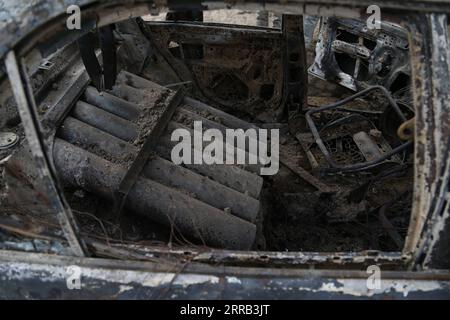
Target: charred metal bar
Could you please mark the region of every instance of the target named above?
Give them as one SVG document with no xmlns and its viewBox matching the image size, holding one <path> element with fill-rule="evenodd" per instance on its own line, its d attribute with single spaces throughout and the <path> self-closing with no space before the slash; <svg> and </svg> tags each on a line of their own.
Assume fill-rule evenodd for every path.
<svg viewBox="0 0 450 320">
<path fill-rule="evenodd" d="M 134 121 L 138 118 L 140 111 L 138 106 L 123 99 L 117 97 L 106 92 L 101 93 L 95 88 L 90 86 L 86 90 L 84 96 L 85 101 L 90 104 L 98 107 L 106 111 L 130 121 Z"/>
<path fill-rule="evenodd" d="M 314 176 L 302 167 L 298 165 L 297 161 L 293 160 L 289 157 L 284 156 L 283 154 L 288 154 L 288 152 L 284 150 L 286 148 L 280 145 L 280 154 L 281 152 L 280 161 L 281 163 L 288 168 L 302 179 L 314 187 L 319 191 L 323 193 L 331 193 L 336 191 L 334 188 L 330 187 Z"/>
<path fill-rule="evenodd" d="M 104 85 L 102 73 L 102 69 L 98 60 L 96 56 L 94 46 L 96 42 L 95 34 L 91 31 L 77 40 L 80 52 L 81 57 L 85 66 L 87 72 L 91 80 L 94 85 L 99 91 L 103 91 Z"/>
<path fill-rule="evenodd" d="M 191 194 L 194 194 L 197 199 L 217 208 L 222 209 L 229 207 L 232 214 L 251 222 L 255 221 L 259 208 L 259 201 L 194 172 L 181 166 L 177 166 L 170 161 L 157 156 L 152 156 L 143 169 L 143 175 L 148 178 L 156 181 L 170 187 L 184 190 Z M 58 136 L 69 143 L 83 147 L 83 148 L 107 159 L 113 159 L 118 162 L 138 153 L 138 148 L 115 137 L 73 118 L 68 117 L 58 131 Z M 91 146 L 96 146 L 92 151 Z"/>
<path fill-rule="evenodd" d="M 73 110 L 72 116 L 77 119 L 109 133 L 125 141 L 134 141 L 138 136 L 138 127 L 129 121 L 125 120 L 120 117 L 84 102 L 79 101 Z"/>
<path fill-rule="evenodd" d="M 66 238 L 74 255 L 79 256 L 85 256 L 87 251 L 85 245 L 79 235 L 77 224 L 67 203 L 63 195 L 59 191 L 58 180 L 50 159 L 50 155 L 45 152 L 45 148 L 43 144 L 42 130 L 36 108 L 32 89 L 28 80 L 24 67 L 18 64 L 16 55 L 14 51 L 10 51 L 7 55 L 5 62 L 8 75 L 17 105 L 22 122 L 23 127 L 33 156 L 48 194 L 50 204 L 56 212 L 60 224 Z"/>
<path fill-rule="evenodd" d="M 303 107 L 307 105 L 307 73 L 306 68 L 307 64 L 306 59 L 306 53 L 303 26 L 303 16 L 299 15 L 294 15 L 284 14 L 282 17 L 282 31 L 285 44 L 284 61 L 284 77 L 283 81 L 284 89 L 283 99 L 285 104 L 286 104 L 288 115 L 290 119 L 302 111 Z"/>
<path fill-rule="evenodd" d="M 174 225 L 184 234 L 198 239 L 208 245 L 218 247 L 234 249 L 249 249 L 252 245 L 255 238 L 256 226 L 246 221 L 210 206 L 173 189 L 151 180 L 139 178 L 131 189 L 125 202 L 125 206 L 131 210 L 146 216 L 169 227 Z M 54 160 L 60 176 L 68 185 L 83 188 L 90 192 L 95 193 L 107 199 L 113 199 L 113 190 L 117 190 L 121 180 L 126 172 L 125 168 L 101 158 L 93 154 L 59 139 L 55 139 Z"/>
<path fill-rule="evenodd" d="M 88 85 L 89 81 L 89 77 L 86 71 L 83 71 L 80 75 L 67 90 L 59 101 L 45 114 L 44 119 L 45 129 L 54 132 L 64 119 L 70 111 L 72 106 L 79 97 L 84 88 Z"/>
<path fill-rule="evenodd" d="M 96 31 L 92 31 L 81 37 L 77 40 L 81 56 L 86 69 L 95 87 L 100 91 L 104 91 L 104 89 L 111 89 L 115 82 L 117 74 L 116 49 L 114 44 L 113 25 L 108 25 L 100 28 Z M 103 68 L 96 56 L 95 47 L 98 39 L 102 54 Z"/>
<path fill-rule="evenodd" d="M 385 229 L 389 236 L 394 242 L 398 248 L 400 250 L 403 246 L 403 240 L 402 238 L 394 226 L 389 220 L 386 216 L 386 211 L 389 206 L 390 205 L 384 205 L 380 208 L 379 213 L 379 220 L 383 227 Z"/>
<path fill-rule="evenodd" d="M 191 81 L 185 81 L 181 82 L 173 83 L 165 85 L 166 88 L 174 88 L 179 87 L 185 85 L 191 84 L 193 82 Z"/>
<path fill-rule="evenodd" d="M 363 58 L 367 60 L 370 58 L 371 52 L 371 51 L 364 46 L 365 45 L 348 43 L 340 40 L 334 40 L 332 44 L 332 46 L 333 50 L 339 52 L 346 53 L 352 56 L 355 56 Z"/>
<path fill-rule="evenodd" d="M 114 25 L 110 25 L 99 28 L 99 35 L 100 45 L 102 53 L 103 65 L 103 82 L 107 90 L 111 89 L 115 83 L 117 75 L 116 47 L 114 41 L 114 37 L 113 33 Z"/>
<path fill-rule="evenodd" d="M 120 202 L 118 210 L 120 211 L 128 194 L 138 177 L 159 139 L 173 115 L 176 109 L 184 98 L 184 91 L 180 88 L 173 96 L 169 102 L 167 107 L 160 116 L 156 123 L 149 133 L 141 149 L 138 153 L 122 180 L 117 191 L 117 198 Z"/>
</svg>

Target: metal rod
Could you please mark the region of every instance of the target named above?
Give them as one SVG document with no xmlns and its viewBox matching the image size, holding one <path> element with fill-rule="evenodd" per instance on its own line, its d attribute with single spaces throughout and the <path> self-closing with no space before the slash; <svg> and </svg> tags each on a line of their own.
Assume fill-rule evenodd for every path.
<svg viewBox="0 0 450 320">
<path fill-rule="evenodd" d="M 125 141 L 129 141 L 131 142 L 137 139 L 139 130 L 137 125 L 120 117 L 84 102 L 80 101 L 76 105 L 71 115 L 75 118 L 86 123 L 111 134 Z"/>
<path fill-rule="evenodd" d="M 91 86 L 86 89 L 84 96 L 85 101 L 90 104 L 98 107 L 106 111 L 130 121 L 136 121 L 138 118 L 140 112 L 140 108 L 136 105 L 127 101 L 110 94 L 106 92 L 99 93 L 97 89 Z"/>
<path fill-rule="evenodd" d="M 86 71 L 83 71 L 71 85 L 67 89 L 59 101 L 52 106 L 45 114 L 43 123 L 45 123 L 49 128 L 43 128 L 54 132 L 58 126 L 59 126 L 70 111 L 74 104 L 78 99 L 84 89 L 88 84 L 90 80 L 88 75 Z"/>
<path fill-rule="evenodd" d="M 384 205 L 380 208 L 379 213 L 379 220 L 383 227 L 386 231 L 391 239 L 393 240 L 396 245 L 398 249 L 402 249 L 404 241 L 394 226 L 389 220 L 386 216 L 386 211 L 389 205 Z"/>
</svg>

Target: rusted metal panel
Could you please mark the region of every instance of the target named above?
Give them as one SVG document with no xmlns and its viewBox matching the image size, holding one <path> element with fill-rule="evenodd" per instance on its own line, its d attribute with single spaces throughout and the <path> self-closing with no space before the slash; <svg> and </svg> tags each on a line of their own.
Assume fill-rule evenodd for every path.
<svg viewBox="0 0 450 320">
<path fill-rule="evenodd" d="M 289 118 L 292 119 L 301 114 L 307 104 L 307 95 L 308 83 L 306 55 L 304 31 L 303 16 L 295 15 L 282 15 L 282 29 L 284 41 L 283 46 L 283 67 L 283 99 Z"/>
<path fill-rule="evenodd" d="M 354 299 L 402 299 L 429 298 L 446 299 L 450 298 L 450 280 L 447 273 L 437 273 L 389 272 L 383 273 L 380 289 L 371 290 L 367 288 L 367 273 L 358 271 L 304 270 L 271 269 L 263 271 L 257 268 L 238 268 L 234 267 L 220 268 L 186 264 L 166 265 L 147 262 L 134 263 L 102 259 L 75 259 L 37 254 L 8 253 L 0 250 L 0 279 L 2 283 L 0 290 L 0 297 L 14 299 L 25 297 L 37 299 L 211 299 Z M 67 285 L 71 271 L 68 266 L 76 266 L 80 272 L 81 290 L 69 290 Z"/>
<path fill-rule="evenodd" d="M 413 49 L 411 51 L 413 81 L 414 103 L 416 107 L 416 133 L 415 144 L 416 160 L 414 201 L 409 231 L 404 251 L 413 255 L 417 264 L 424 266 L 433 265 L 433 255 L 439 256 L 434 246 L 441 246 L 441 238 L 449 220 L 448 198 L 450 175 L 450 95 L 450 74 L 449 63 L 450 59 L 447 29 L 447 15 L 435 14 L 429 15 L 418 15 L 411 18 L 410 30 Z M 450 263 L 447 258 L 446 264 Z"/>
<path fill-rule="evenodd" d="M 181 22 L 141 22 L 141 28 L 159 57 L 168 61 L 173 70 L 183 82 L 190 81 L 195 90 L 195 94 L 209 104 L 223 106 L 230 110 L 256 114 L 258 118 L 267 121 L 276 121 L 281 117 L 284 110 L 282 102 L 283 82 L 283 70 L 282 35 L 280 31 L 275 29 L 217 24 L 200 24 Z"/>
</svg>

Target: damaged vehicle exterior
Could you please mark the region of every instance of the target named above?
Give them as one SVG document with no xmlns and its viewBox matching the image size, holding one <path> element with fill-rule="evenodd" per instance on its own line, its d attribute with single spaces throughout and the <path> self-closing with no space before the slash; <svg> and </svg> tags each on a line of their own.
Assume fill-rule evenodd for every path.
<svg viewBox="0 0 450 320">
<path fill-rule="evenodd" d="M 38 1 L 31 4 L 0 0 L 0 113 L 0 184 L 0 297 L 6 299 L 332 299 L 405 299 L 450 298 L 450 219 L 449 196 L 450 164 L 450 56 L 448 32 L 449 1 L 411 1 L 406 8 L 401 1 L 377 1 L 382 13 L 381 29 L 370 30 L 366 27 L 368 1 L 299 0 L 285 1 L 213 1 L 192 3 L 157 1 L 85 1 Z M 176 144 L 170 134 L 179 128 L 194 134 L 197 120 L 207 129 L 226 130 L 279 129 L 281 133 L 279 151 L 280 172 L 270 178 L 258 175 L 262 165 L 173 164 L 170 154 Z M 207 22 L 208 10 L 228 10 L 269 11 L 282 18 L 280 28 Z M 75 3 L 81 10 L 81 29 L 68 30 L 68 8 Z M 380 287 L 367 285 L 374 268 L 381 270 Z M 319 21 L 311 30 L 306 28 L 309 15 Z M 167 10 L 166 22 L 150 18 Z M 310 47 L 305 47 L 305 35 L 314 38 Z M 78 275 L 79 285 L 71 281 Z"/>
</svg>

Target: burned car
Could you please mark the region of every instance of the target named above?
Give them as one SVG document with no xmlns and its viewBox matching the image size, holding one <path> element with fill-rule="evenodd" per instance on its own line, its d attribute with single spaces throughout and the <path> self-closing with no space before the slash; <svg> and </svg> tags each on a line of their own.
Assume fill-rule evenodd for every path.
<svg viewBox="0 0 450 320">
<path fill-rule="evenodd" d="M 0 1 L 1 46 L 0 93 L 0 280 L 1 298 L 148 298 L 152 299 L 249 298 L 450 298 L 449 204 L 450 146 L 448 14 L 450 2 L 414 1 L 407 9 L 392 1 L 380 1 L 382 19 L 378 29 L 367 26 L 366 4 L 352 0 L 340 5 L 333 1 L 247 1 L 195 3 L 152 1 L 39 1 L 30 5 Z M 367 287 L 371 270 L 380 270 L 379 286 Z M 255 23 L 238 21 L 236 12 L 226 15 L 234 9 L 248 15 Z"/>
</svg>

